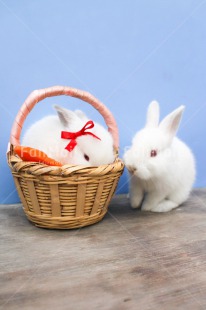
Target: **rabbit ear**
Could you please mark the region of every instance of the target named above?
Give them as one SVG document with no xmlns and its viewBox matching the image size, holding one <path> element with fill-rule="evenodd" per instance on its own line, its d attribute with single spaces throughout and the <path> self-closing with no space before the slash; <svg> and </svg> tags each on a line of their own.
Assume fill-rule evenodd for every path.
<svg viewBox="0 0 206 310">
<path fill-rule="evenodd" d="M 175 135 L 178 129 L 185 106 L 184 107 L 183 105 L 178 108 L 165 117 L 161 122 L 159 126 L 160 129 L 169 136 L 169 140 L 171 141 Z"/>
<path fill-rule="evenodd" d="M 62 107 L 57 105 L 54 105 L 55 110 L 56 110 L 61 123 L 62 123 L 62 125 L 66 127 L 70 125 L 72 123 L 76 122 L 80 120 L 78 116 L 73 112 Z"/>
<path fill-rule="evenodd" d="M 85 120 L 89 120 L 88 119 L 87 115 L 82 111 L 80 110 L 75 110 L 74 113 L 81 119 L 85 121 Z"/>
<path fill-rule="evenodd" d="M 152 101 L 149 106 L 147 112 L 146 127 L 155 128 L 153 127 L 158 127 L 159 121 L 159 105 L 157 101 Z"/>
</svg>

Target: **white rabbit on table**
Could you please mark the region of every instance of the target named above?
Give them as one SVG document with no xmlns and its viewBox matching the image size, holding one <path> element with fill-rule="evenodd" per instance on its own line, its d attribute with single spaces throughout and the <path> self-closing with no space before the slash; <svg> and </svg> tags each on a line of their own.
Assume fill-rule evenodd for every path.
<svg viewBox="0 0 206 310">
<path fill-rule="evenodd" d="M 136 134 L 133 139 L 131 148 L 125 152 L 124 157 L 125 164 L 130 174 L 130 201 L 133 208 L 141 207 L 142 211 L 167 212 L 177 207 L 188 199 L 193 184 L 195 179 L 195 160 L 191 150 L 187 145 L 175 136 L 180 123 L 182 114 L 185 106 L 181 106 L 168 115 L 159 123 L 159 105 L 155 100 L 148 106 L 147 118 L 145 127 Z"/>
</svg>

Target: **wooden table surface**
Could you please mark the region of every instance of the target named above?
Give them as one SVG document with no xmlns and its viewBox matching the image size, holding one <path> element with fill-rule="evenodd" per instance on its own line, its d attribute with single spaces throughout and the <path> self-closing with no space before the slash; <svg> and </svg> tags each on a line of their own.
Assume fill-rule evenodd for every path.
<svg viewBox="0 0 206 310">
<path fill-rule="evenodd" d="M 126 196 L 119 196 L 113 199 L 106 217 L 99 224 L 76 230 L 59 231 L 37 228 L 27 220 L 20 205 L 0 205 L 0 258 L 0 309 L 45 309 L 67 309 L 76 310 L 109 309 L 154 310 L 184 309 L 189 310 L 206 309 L 206 189 L 195 189 L 188 202 L 172 212 L 159 214 L 142 212 L 138 210 L 131 210 Z"/>
</svg>

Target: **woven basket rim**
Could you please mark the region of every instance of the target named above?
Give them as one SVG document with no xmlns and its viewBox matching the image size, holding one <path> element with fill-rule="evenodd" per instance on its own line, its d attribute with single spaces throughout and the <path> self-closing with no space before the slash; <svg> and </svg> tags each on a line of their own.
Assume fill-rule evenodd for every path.
<svg viewBox="0 0 206 310">
<path fill-rule="evenodd" d="M 114 162 L 106 165 L 94 166 L 73 165 L 67 164 L 61 167 L 57 166 L 49 166 L 45 164 L 41 163 L 27 161 L 23 161 L 18 155 L 13 152 L 13 147 L 7 154 L 7 158 L 8 164 L 12 172 L 32 175 L 37 177 L 42 175 L 46 176 L 50 176 L 65 177 L 70 175 L 89 176 L 97 175 L 102 176 L 106 175 L 110 173 L 116 173 L 124 169 L 124 164 L 122 160 L 118 157 L 116 157 Z"/>
</svg>

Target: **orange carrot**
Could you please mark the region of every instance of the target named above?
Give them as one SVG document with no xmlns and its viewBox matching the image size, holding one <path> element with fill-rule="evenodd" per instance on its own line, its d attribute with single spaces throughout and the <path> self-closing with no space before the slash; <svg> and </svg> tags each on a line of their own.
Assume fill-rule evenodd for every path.
<svg viewBox="0 0 206 310">
<path fill-rule="evenodd" d="M 30 161 L 43 163 L 52 166 L 62 166 L 62 164 L 58 162 L 53 159 L 48 157 L 47 154 L 37 149 L 31 148 L 32 147 L 18 146 L 14 146 L 14 151 L 22 160 L 26 161 Z"/>
</svg>

